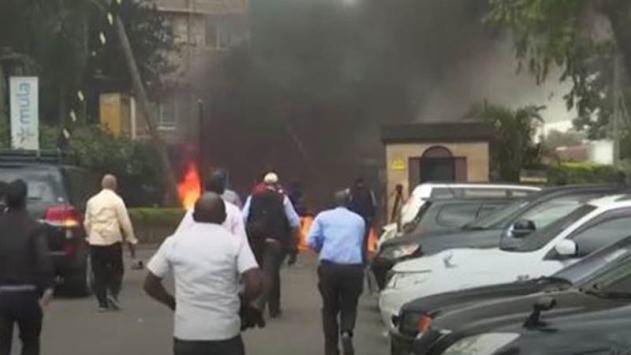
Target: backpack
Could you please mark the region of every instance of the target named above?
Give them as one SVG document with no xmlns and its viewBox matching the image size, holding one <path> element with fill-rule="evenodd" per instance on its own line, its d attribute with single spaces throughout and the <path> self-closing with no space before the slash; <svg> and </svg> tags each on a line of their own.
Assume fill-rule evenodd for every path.
<svg viewBox="0 0 631 355">
<path fill-rule="evenodd" d="M 259 242 L 269 238 L 278 240 L 284 242 L 287 236 L 288 230 L 288 223 L 284 209 L 284 195 L 273 190 L 268 189 L 252 196 L 246 227 L 246 231 L 249 239 L 254 242 Z"/>
</svg>

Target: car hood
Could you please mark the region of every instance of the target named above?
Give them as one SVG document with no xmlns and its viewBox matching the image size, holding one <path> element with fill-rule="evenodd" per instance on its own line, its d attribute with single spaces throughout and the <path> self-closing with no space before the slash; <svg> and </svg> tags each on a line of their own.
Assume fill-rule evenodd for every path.
<svg viewBox="0 0 631 355">
<path fill-rule="evenodd" d="M 432 328 L 444 329 L 463 335 L 468 335 L 493 332 L 500 328 L 511 326 L 521 327 L 533 310 L 533 305 L 543 297 L 553 297 L 556 301 L 556 305 L 553 309 L 541 313 L 540 319 L 544 324 L 557 317 L 566 317 L 575 316 L 587 313 L 622 307 L 628 305 L 629 300 L 604 298 L 587 294 L 576 289 L 570 289 L 565 291 L 545 292 L 537 293 L 524 296 L 489 301 L 450 309 L 438 315 L 432 323 Z"/>
<path fill-rule="evenodd" d="M 513 325 L 499 330 L 503 332 L 520 334 L 517 339 L 498 350 L 499 354 L 505 353 L 541 355 L 581 354 L 628 354 L 631 350 L 631 306 L 614 307 L 598 311 L 578 314 L 550 319 L 545 327 L 540 329 L 527 329 L 518 325 Z"/>
<path fill-rule="evenodd" d="M 417 299 L 408 303 L 402 307 L 402 313 L 408 312 L 417 313 L 426 313 L 432 315 L 437 315 L 446 309 L 476 303 L 510 297 L 523 296 L 540 292 L 544 290 L 559 289 L 563 289 L 569 287 L 569 283 L 558 279 L 546 278 L 519 282 L 507 283 L 444 293 Z"/>
<path fill-rule="evenodd" d="M 532 259 L 528 254 L 524 253 L 516 253 L 503 251 L 498 248 L 488 249 L 452 249 L 440 252 L 433 255 L 412 259 L 398 263 L 393 269 L 394 272 L 413 272 L 428 271 L 437 272 L 452 269 L 466 270 L 468 272 L 498 272 L 497 265 L 500 263 L 507 264 L 507 268 L 516 267 L 523 268 L 524 266 L 514 260 L 519 259 Z M 506 271 L 506 268 L 501 269 Z"/>
</svg>

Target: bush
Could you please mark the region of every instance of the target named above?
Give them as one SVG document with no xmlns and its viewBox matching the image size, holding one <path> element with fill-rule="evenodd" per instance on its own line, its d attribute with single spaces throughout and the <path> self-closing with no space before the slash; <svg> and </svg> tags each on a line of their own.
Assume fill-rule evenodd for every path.
<svg viewBox="0 0 631 355">
<path fill-rule="evenodd" d="M 185 213 L 185 210 L 176 208 L 130 208 L 129 213 L 133 223 L 135 224 L 152 225 L 173 226 L 177 226 L 182 219 Z"/>
<path fill-rule="evenodd" d="M 164 189 L 162 166 L 159 156 L 149 143 L 140 141 L 134 141 L 124 138 L 117 138 L 103 131 L 96 126 L 88 126 L 77 129 L 73 132 L 68 149 L 76 155 L 80 166 L 100 174 L 111 173 L 119 178 L 120 191 L 129 206 L 146 206 L 159 205 L 162 200 Z"/>
<path fill-rule="evenodd" d="M 612 166 L 604 165 L 600 165 L 589 163 L 564 163 L 557 166 L 550 167 L 547 172 L 547 176 L 548 184 L 553 185 L 583 184 L 590 183 L 625 183 L 627 175 L 625 171 Z"/>
</svg>

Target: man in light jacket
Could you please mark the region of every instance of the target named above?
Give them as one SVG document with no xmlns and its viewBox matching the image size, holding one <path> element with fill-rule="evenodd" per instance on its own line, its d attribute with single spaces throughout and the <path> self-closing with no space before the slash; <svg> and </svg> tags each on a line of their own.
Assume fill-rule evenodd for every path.
<svg viewBox="0 0 631 355">
<path fill-rule="evenodd" d="M 118 297 L 121 289 L 124 271 L 122 249 L 122 245 L 125 240 L 129 245 L 131 256 L 135 259 L 135 246 L 137 242 L 125 204 L 121 197 L 116 194 L 117 184 L 116 177 L 108 174 L 102 178 L 102 191 L 90 199 L 87 204 L 84 223 L 90 248 L 91 258 L 95 279 L 95 292 L 99 305 L 99 312 L 120 309 Z"/>
</svg>

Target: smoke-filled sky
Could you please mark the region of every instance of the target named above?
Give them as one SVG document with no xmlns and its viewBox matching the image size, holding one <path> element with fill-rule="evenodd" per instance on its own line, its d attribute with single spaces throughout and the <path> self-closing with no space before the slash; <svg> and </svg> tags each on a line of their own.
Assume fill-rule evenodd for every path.
<svg viewBox="0 0 631 355">
<path fill-rule="evenodd" d="M 569 120 L 562 98 L 566 88 L 551 80 L 546 86 L 537 86 L 527 73 L 517 74 L 511 40 L 507 35 L 485 28 L 482 23 L 488 3 L 484 0 L 250 0 L 250 18 L 251 40 L 246 48 L 233 51 L 215 74 L 214 127 L 241 150 L 235 156 L 219 140 L 213 147 L 214 158 L 237 173 L 237 185 L 247 185 L 257 172 L 270 168 L 278 169 L 287 180 L 300 180 L 324 197 L 335 188 L 348 185 L 356 175 L 363 174 L 377 181 L 376 167 L 383 159 L 383 149 L 379 136 L 382 124 L 419 121 L 460 120 L 474 102 L 483 100 L 515 107 L 531 104 L 546 105 L 550 109 L 544 114 L 549 121 Z M 248 160 L 238 159 L 244 156 L 256 158 Z"/>
</svg>

